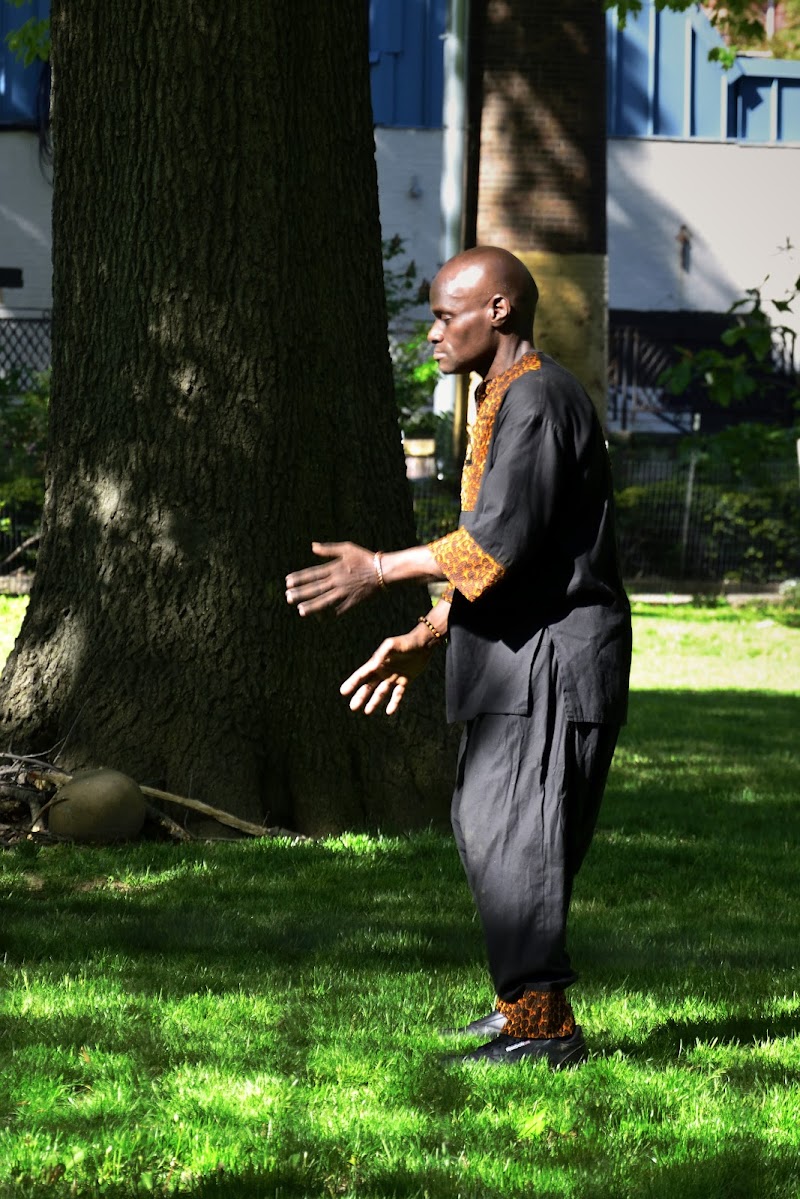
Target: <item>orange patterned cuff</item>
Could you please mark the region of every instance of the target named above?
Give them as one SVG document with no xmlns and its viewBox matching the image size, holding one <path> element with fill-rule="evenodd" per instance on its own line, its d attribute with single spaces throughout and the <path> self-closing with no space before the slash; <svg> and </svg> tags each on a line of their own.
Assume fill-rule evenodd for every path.
<svg viewBox="0 0 800 1199">
<path fill-rule="evenodd" d="M 505 568 L 484 551 L 464 527 L 429 544 L 428 548 L 436 559 L 450 583 L 470 601 L 477 599 L 489 588 L 500 580 L 505 573 Z"/>
<path fill-rule="evenodd" d="M 444 590 L 439 598 L 442 602 L 452 603 L 454 595 L 455 589 L 451 584 L 449 584 Z"/>
</svg>

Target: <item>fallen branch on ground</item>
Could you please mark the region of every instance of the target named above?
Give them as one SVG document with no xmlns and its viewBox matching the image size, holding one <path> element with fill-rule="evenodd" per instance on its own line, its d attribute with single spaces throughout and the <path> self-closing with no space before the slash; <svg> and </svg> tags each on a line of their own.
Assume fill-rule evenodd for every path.
<svg viewBox="0 0 800 1199">
<path fill-rule="evenodd" d="M 0 563 L 0 572 L 4 568 L 9 565 L 17 558 L 39 541 L 42 532 L 38 531 L 26 539 L 18 546 L 4 559 Z"/>
</svg>

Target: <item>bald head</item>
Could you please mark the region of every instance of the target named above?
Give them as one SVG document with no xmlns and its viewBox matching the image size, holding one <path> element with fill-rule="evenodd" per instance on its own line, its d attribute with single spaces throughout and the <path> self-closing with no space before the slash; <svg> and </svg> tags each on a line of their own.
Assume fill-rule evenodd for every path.
<svg viewBox="0 0 800 1199">
<path fill-rule="evenodd" d="M 504 331 L 532 340 L 534 315 L 538 298 L 538 290 L 534 280 L 527 268 L 518 258 L 503 248 L 491 246 L 478 246 L 458 254 L 445 263 L 434 282 L 443 284 L 451 293 L 468 294 L 501 295 L 507 299 L 511 310 Z"/>
<path fill-rule="evenodd" d="M 504 249 L 484 246 L 467 250 L 446 262 L 432 282 L 430 297 L 434 320 L 428 334 L 434 358 L 443 374 L 465 374 L 475 371 L 486 379 L 505 370 L 522 354 L 532 350 L 533 320 L 538 294 L 534 280 L 522 262 Z"/>
</svg>

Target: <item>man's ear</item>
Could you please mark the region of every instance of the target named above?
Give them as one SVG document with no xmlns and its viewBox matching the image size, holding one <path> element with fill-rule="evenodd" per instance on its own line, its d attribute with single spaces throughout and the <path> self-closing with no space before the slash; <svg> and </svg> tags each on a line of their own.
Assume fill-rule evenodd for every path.
<svg viewBox="0 0 800 1199">
<path fill-rule="evenodd" d="M 511 306 L 507 297 L 498 293 L 492 297 L 490 302 L 492 311 L 492 324 L 496 327 L 500 327 L 505 324 L 511 314 Z"/>
</svg>

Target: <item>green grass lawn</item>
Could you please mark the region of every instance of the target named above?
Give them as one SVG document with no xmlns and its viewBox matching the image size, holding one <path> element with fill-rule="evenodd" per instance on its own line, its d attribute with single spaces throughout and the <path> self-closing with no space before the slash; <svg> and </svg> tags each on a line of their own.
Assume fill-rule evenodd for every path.
<svg viewBox="0 0 800 1199">
<path fill-rule="evenodd" d="M 800 765 L 800 632 L 759 612 L 639 607 L 635 619 L 636 657 L 631 719 L 622 737 L 595 845 L 576 887 L 571 947 L 582 976 L 572 995 L 594 1055 L 582 1069 L 552 1075 L 543 1067 L 441 1069 L 436 1027 L 469 1018 L 491 1005 L 478 930 L 452 842 L 432 833 L 405 838 L 350 837 L 304 844 L 251 841 L 96 849 L 24 846 L 0 855 L 3 921 L 0 1010 L 0 1195 L 9 1197 L 190 1195 L 245 1199 L 285 1196 L 458 1199 L 776 1199 L 800 1195 L 800 886 Z"/>
</svg>

